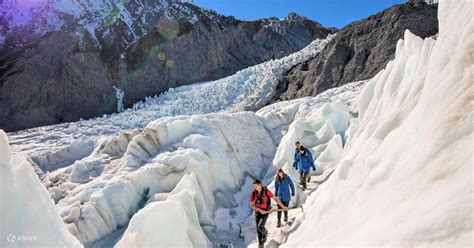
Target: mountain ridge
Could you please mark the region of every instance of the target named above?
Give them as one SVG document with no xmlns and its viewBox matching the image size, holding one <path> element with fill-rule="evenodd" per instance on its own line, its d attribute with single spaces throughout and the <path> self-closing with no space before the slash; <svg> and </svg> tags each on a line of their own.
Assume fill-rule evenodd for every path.
<svg viewBox="0 0 474 248">
<path fill-rule="evenodd" d="M 242 69 L 268 60 L 280 58 L 301 49 L 317 38 L 324 38 L 334 31 L 303 17 L 290 14 L 283 20 L 268 18 L 252 21 L 243 21 L 221 15 L 216 12 L 204 10 L 192 3 L 170 0 L 136 0 L 125 3 L 117 2 L 107 3 L 98 1 L 97 6 L 89 6 L 93 2 L 85 1 L 74 1 L 76 9 L 70 6 L 59 6 L 57 2 L 52 2 L 57 9 L 41 6 L 31 11 L 31 25 L 17 25 L 20 21 L 8 28 L 11 35 L 6 37 L 0 60 L 0 127 L 8 131 L 12 131 L 94 117 L 114 112 L 117 101 L 115 87 L 125 92 L 124 103 L 126 108 L 148 96 L 157 95 L 170 88 L 197 82 L 212 80 L 228 76 Z M 51 30 L 42 35 L 43 29 L 37 27 L 41 23 L 47 28 L 51 26 Z M 28 38 L 24 33 L 31 34 L 31 42 L 20 43 Z M 52 17 L 43 22 L 38 16 Z M 108 8 L 100 12 L 102 4 Z M 92 9 L 88 11 L 82 10 L 88 6 Z M 14 49 L 16 42 L 22 46 Z M 63 25 L 58 31 L 56 25 Z M 40 30 L 36 34 L 30 30 Z M 45 8 L 49 10 L 40 15 Z M 52 44 L 61 44 L 60 48 Z M 62 8 L 67 11 L 57 11 Z"/>
<path fill-rule="evenodd" d="M 396 41 L 402 38 L 406 29 L 420 37 L 424 38 L 434 35 L 438 32 L 437 9 L 437 4 L 431 5 L 423 3 L 412 3 L 398 4 L 362 20 L 351 23 L 339 30 L 333 39 L 317 57 L 295 66 L 287 72 L 285 76 L 279 83 L 276 94 L 271 102 L 293 99 L 308 96 L 314 96 L 330 88 L 340 86 L 346 83 L 368 79 L 384 68 L 388 62 L 395 57 Z"/>
</svg>

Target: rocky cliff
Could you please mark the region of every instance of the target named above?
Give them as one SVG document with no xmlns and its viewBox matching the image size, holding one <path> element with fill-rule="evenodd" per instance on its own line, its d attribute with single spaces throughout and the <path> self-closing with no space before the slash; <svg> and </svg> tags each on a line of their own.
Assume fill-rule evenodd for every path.
<svg viewBox="0 0 474 248">
<path fill-rule="evenodd" d="M 403 38 L 404 31 L 408 29 L 414 34 L 423 38 L 431 36 L 438 32 L 437 5 L 429 5 L 422 3 L 407 3 L 394 6 L 367 18 L 347 25 L 337 33 L 332 41 L 328 43 L 321 53 L 313 59 L 298 65 L 288 71 L 278 85 L 277 93 L 272 102 L 316 95 L 330 88 L 342 85 L 347 83 L 371 78 L 384 67 L 395 55 L 397 40 Z"/>
</svg>

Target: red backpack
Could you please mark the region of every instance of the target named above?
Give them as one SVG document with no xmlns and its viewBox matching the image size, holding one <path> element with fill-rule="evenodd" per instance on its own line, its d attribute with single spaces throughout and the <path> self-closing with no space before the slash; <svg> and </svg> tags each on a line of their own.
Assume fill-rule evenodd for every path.
<svg viewBox="0 0 474 248">
<path fill-rule="evenodd" d="M 270 198 L 272 195 L 270 191 L 265 187 L 263 187 L 260 193 L 260 194 L 255 190 L 252 192 L 251 197 L 251 202 L 254 202 L 255 206 L 261 209 L 265 210 L 269 210 L 271 205 Z"/>
</svg>

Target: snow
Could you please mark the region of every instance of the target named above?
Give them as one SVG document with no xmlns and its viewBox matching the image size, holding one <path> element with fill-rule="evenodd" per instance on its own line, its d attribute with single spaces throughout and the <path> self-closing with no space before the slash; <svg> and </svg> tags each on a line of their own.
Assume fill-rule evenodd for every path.
<svg viewBox="0 0 474 248">
<path fill-rule="evenodd" d="M 79 147 L 73 146 L 74 142 L 81 142 L 89 144 L 96 144 L 100 138 L 115 136 L 121 131 L 143 128 L 152 121 L 161 117 L 194 114 L 203 114 L 215 112 L 232 112 L 250 105 L 254 109 L 259 108 L 267 103 L 266 99 L 270 99 L 273 95 L 277 84 L 284 71 L 301 62 L 313 57 L 318 54 L 331 37 L 321 40 L 316 40 L 302 50 L 280 59 L 270 61 L 242 70 L 231 76 L 219 80 L 172 88 L 159 96 L 147 98 L 144 102 L 136 103 L 133 107 L 122 112 L 98 118 L 31 129 L 9 134 L 14 151 L 31 158 L 38 165 L 40 173 L 45 173 L 54 169 L 70 165 L 74 161 L 86 156 Z M 117 91 L 118 107 L 120 107 L 121 92 Z M 70 157 L 63 156 L 65 150 L 72 151 L 67 153 Z"/>
<path fill-rule="evenodd" d="M 0 247 L 32 246 L 51 247 L 55 246 L 82 247 L 78 240 L 69 233 L 58 214 L 55 206 L 48 192 L 41 183 L 30 164 L 23 158 L 16 156 L 12 156 L 6 134 L 0 129 L 0 167 L 1 183 L 0 192 L 0 211 L 2 215 L 0 226 Z"/>
<path fill-rule="evenodd" d="M 440 30 L 437 40 L 430 38 L 423 40 L 406 31 L 404 39 L 398 42 L 395 59 L 382 71 L 369 81 L 359 98 L 359 116 L 353 129 L 349 131 L 347 144 L 332 176 L 318 189 L 318 193 L 310 195 L 305 203 L 306 216 L 296 231 L 290 233 L 283 247 L 300 247 L 317 242 L 317 246 L 391 246 L 470 247 L 474 244 L 473 235 L 473 161 L 472 150 L 474 146 L 473 125 L 473 91 L 474 66 L 472 62 L 474 45 L 473 1 L 439 1 L 439 15 Z"/>
<path fill-rule="evenodd" d="M 195 11 L 187 6 L 176 1 L 163 0 L 157 1 L 152 5 L 141 0 L 125 1 L 104 1 L 86 0 L 48 1 L 44 0 L 32 1 L 30 0 L 26 1 L 6 0 L 0 6 L 0 10 L 5 16 L 4 21 L 8 28 L 3 35 L 28 32 L 35 38 L 40 37 L 48 32 L 62 30 L 68 30 L 76 33 L 80 33 L 81 29 L 86 28 L 95 38 L 95 29 L 104 28 L 116 21 L 121 20 L 129 27 L 129 31 L 134 35 L 134 39 L 129 44 L 135 42 L 138 38 L 134 32 L 140 30 L 144 35 L 153 27 L 141 17 L 149 15 L 153 15 L 157 18 L 163 17 L 174 20 L 185 18 L 194 23 L 198 20 Z M 0 39 L 0 44 L 4 43 L 5 39 Z M 110 20 L 110 23 L 103 21 Z M 172 6 L 169 2 L 173 2 Z"/>
</svg>

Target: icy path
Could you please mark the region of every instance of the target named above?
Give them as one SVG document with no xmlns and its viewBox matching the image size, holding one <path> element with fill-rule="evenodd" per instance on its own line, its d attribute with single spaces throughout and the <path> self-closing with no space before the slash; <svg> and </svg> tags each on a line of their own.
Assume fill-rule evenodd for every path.
<svg viewBox="0 0 474 248">
<path fill-rule="evenodd" d="M 312 208 L 311 204 L 306 203 L 306 200 L 313 195 L 318 194 L 319 187 L 327 181 L 334 172 L 334 168 L 330 168 L 320 174 L 312 173 L 311 181 L 307 185 L 307 191 L 302 191 L 298 186 L 297 191 L 297 196 L 292 199 L 293 203 L 297 209 L 290 210 L 288 214 L 289 222 L 292 222 L 291 226 L 283 221 L 283 214 L 282 217 L 282 224 L 284 225 L 277 229 L 277 213 L 271 213 L 266 223 L 266 227 L 269 233 L 268 234 L 267 241 L 265 245 L 266 248 L 276 248 L 285 243 L 289 235 L 296 232 L 301 225 L 305 221 L 308 210 L 310 212 Z M 253 248 L 258 248 L 258 243 L 255 237 L 256 233 L 254 215 L 252 215 L 241 224 L 243 230 L 246 234 L 246 247 Z M 308 247 L 316 246 L 316 241 L 306 243 Z M 300 176 L 297 176 L 292 178 L 296 186 Z M 278 206 L 274 205 L 275 209 Z"/>
<path fill-rule="evenodd" d="M 277 83 L 283 72 L 295 65 L 316 56 L 331 37 L 323 40 L 316 40 L 302 50 L 280 59 L 270 61 L 242 70 L 231 76 L 219 80 L 173 88 L 158 96 L 148 98 L 143 102 L 136 103 L 133 107 L 123 112 L 92 119 L 75 122 L 36 128 L 7 134 L 10 139 L 13 151 L 32 158 L 40 167 L 44 171 L 51 171 L 72 164 L 75 160 L 83 158 L 92 151 L 96 141 L 100 138 L 118 135 L 120 131 L 143 128 L 152 121 L 165 116 L 172 116 L 221 112 L 228 112 L 234 109 L 240 109 L 245 105 L 250 105 L 254 108 L 264 106 L 267 99 L 271 98 Z"/>
</svg>

